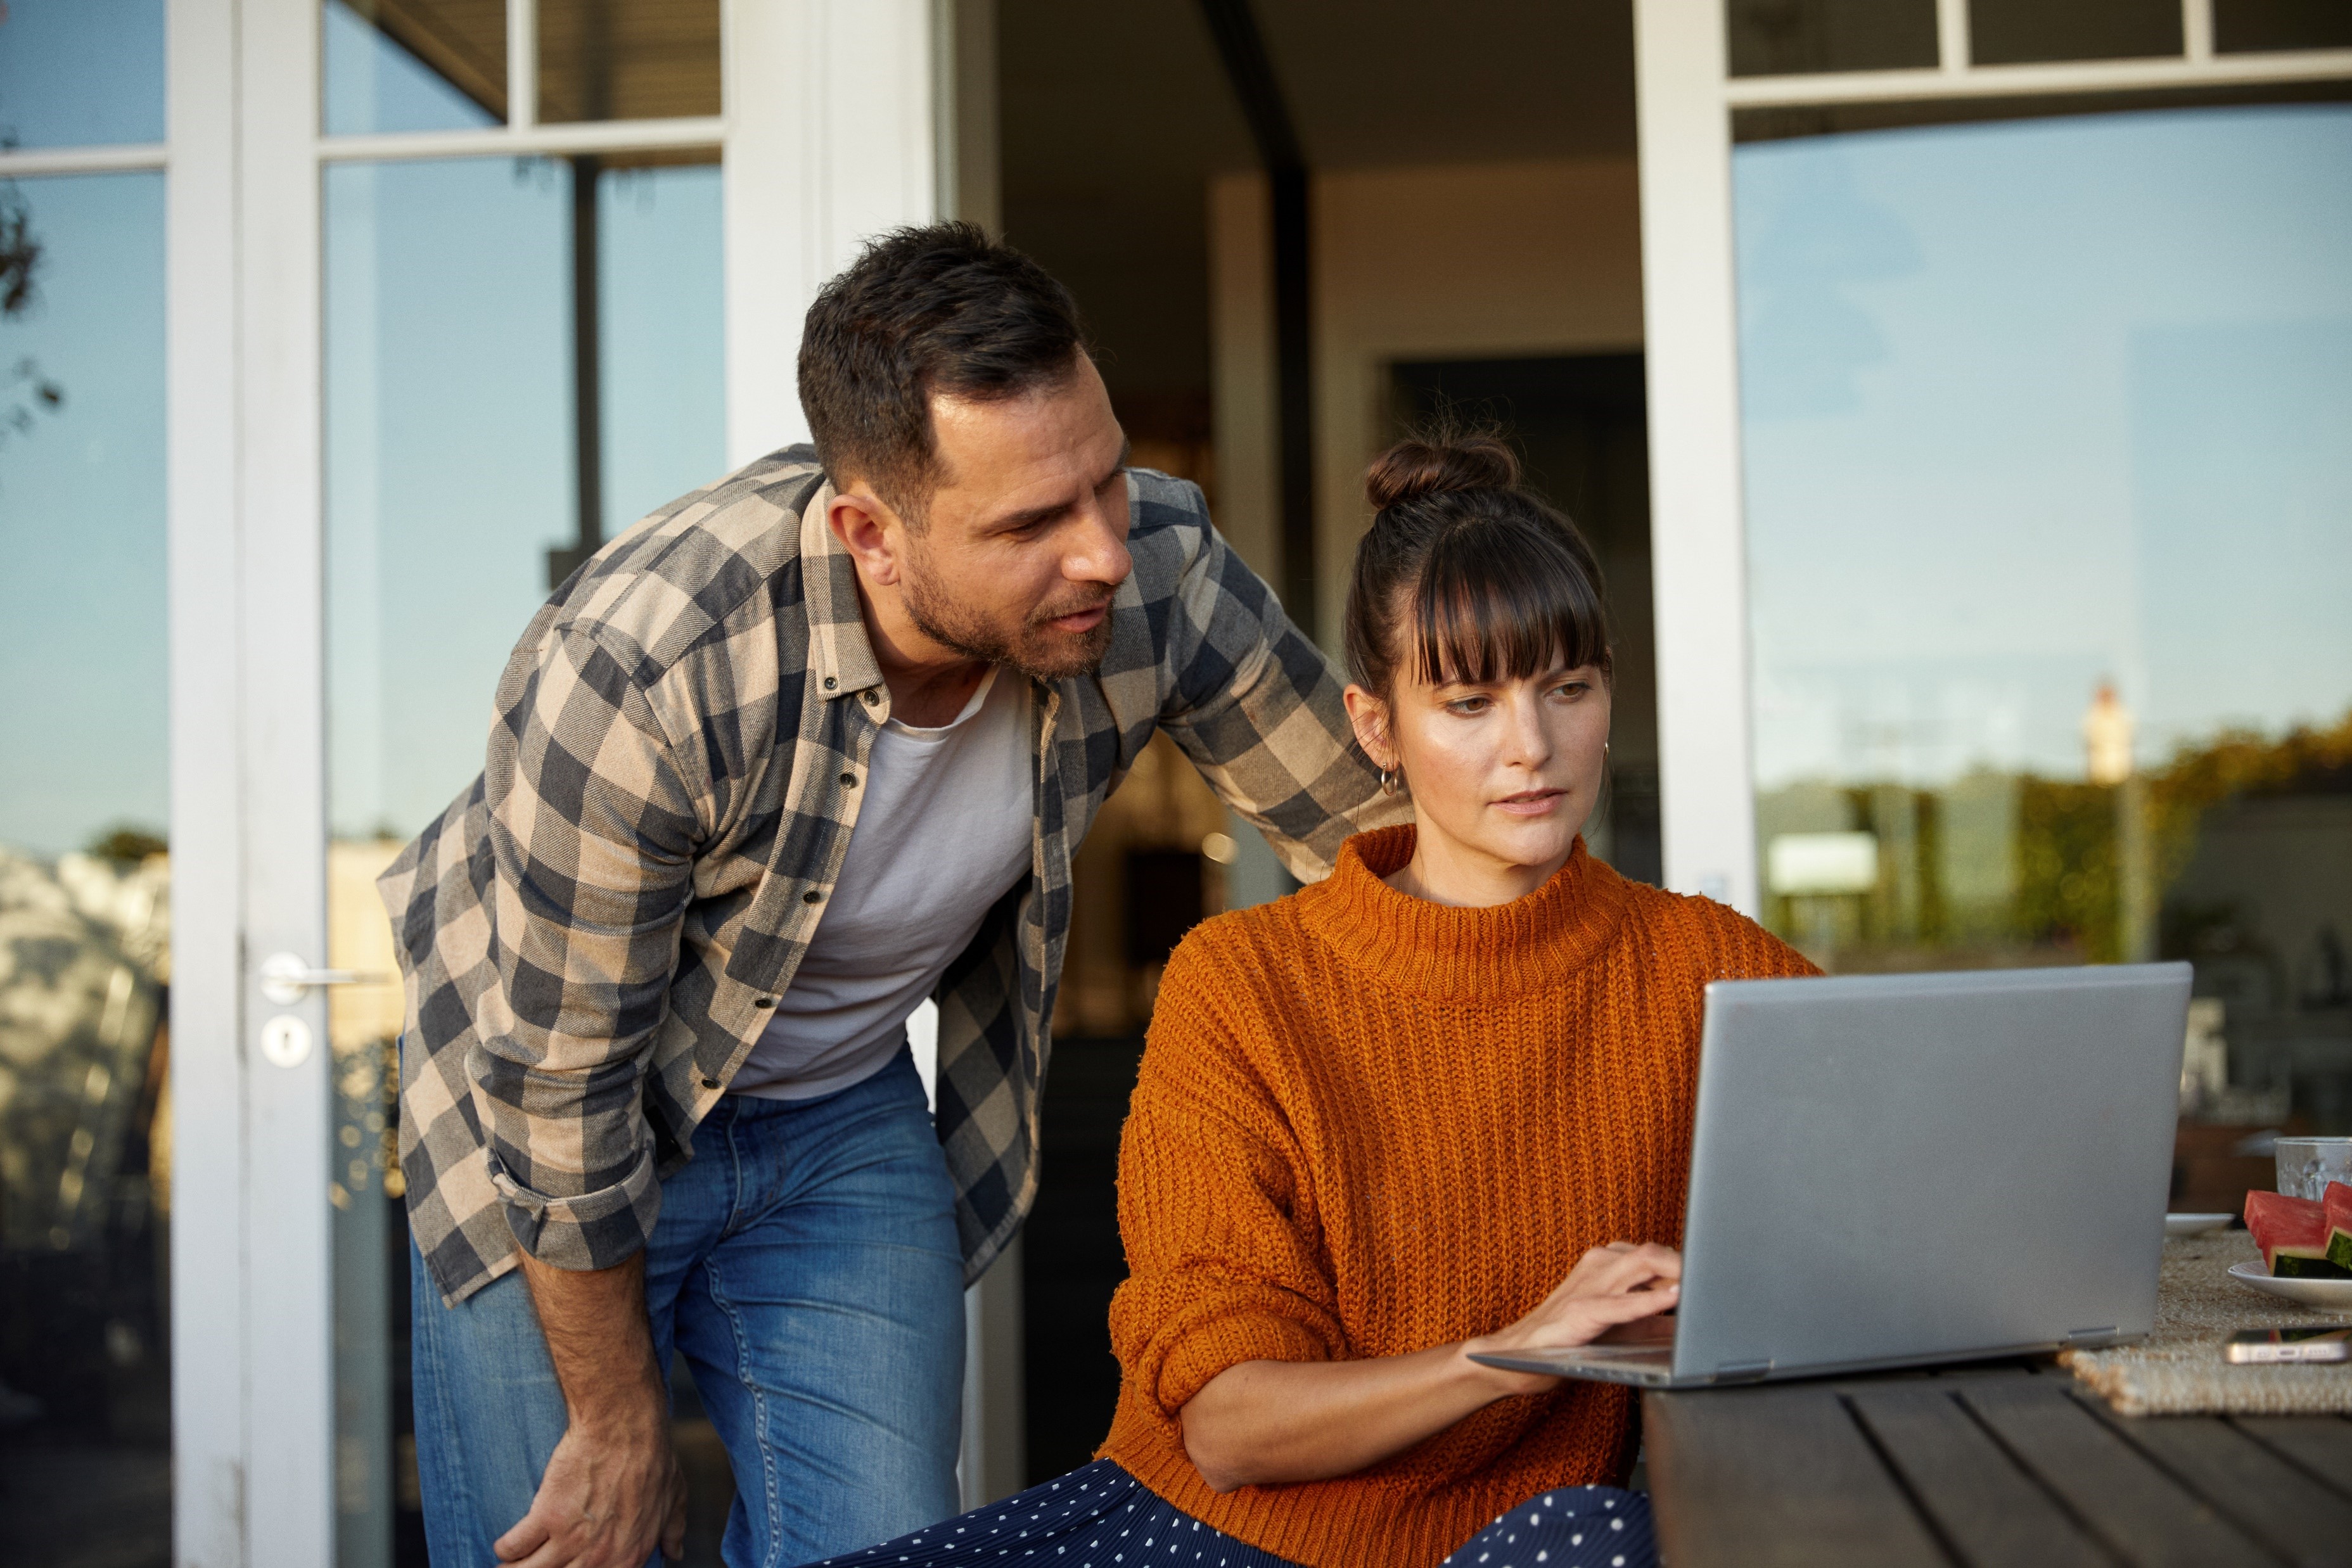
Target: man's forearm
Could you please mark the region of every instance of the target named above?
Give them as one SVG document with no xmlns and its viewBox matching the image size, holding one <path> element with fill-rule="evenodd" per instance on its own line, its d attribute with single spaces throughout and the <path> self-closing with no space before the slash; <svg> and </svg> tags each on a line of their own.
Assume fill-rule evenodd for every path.
<svg viewBox="0 0 2352 1568">
<path fill-rule="evenodd" d="M 591 1270 L 557 1270 L 520 1250 L 520 1259 L 573 1427 L 598 1433 L 664 1424 L 666 1385 L 655 1363 L 645 1295 L 643 1252 L 612 1268 Z"/>
</svg>

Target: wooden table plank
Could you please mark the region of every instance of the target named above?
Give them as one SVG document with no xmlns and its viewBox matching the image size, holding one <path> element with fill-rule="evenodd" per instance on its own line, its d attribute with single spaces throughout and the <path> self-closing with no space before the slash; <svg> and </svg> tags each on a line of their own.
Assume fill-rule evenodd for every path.
<svg viewBox="0 0 2352 1568">
<path fill-rule="evenodd" d="M 2075 1397 L 2113 1429 L 2175 1475 L 2250 1535 L 2303 1568 L 2352 1565 L 2352 1500 L 2330 1490 L 2269 1448 L 2219 1418 L 2208 1416 L 2157 1416 L 2134 1419 L 2114 1416 L 2097 1397 L 2078 1392 Z"/>
<path fill-rule="evenodd" d="M 1990 1568 L 2102 1568 L 2112 1561 L 1963 1407 L 1953 1387 L 1940 1380 L 1848 1387 L 1848 1400 L 1948 1543 L 1966 1563 Z"/>
<path fill-rule="evenodd" d="M 2318 1478 L 2352 1496 L 2352 1420 L 2336 1416 L 2234 1417 L 2232 1425 Z"/>
<path fill-rule="evenodd" d="M 2072 1397 L 2068 1386 L 2053 1377 L 1977 1382 L 1958 1386 L 1958 1393 L 1997 1437 L 2080 1518 L 2137 1568 L 2216 1568 L 2275 1563 L 2277 1559 L 2172 1478 Z"/>
<path fill-rule="evenodd" d="M 1831 1568 L 1866 1564 L 1874 1568 L 1942 1568 L 1948 1561 L 1834 1390 L 1816 1383 L 1777 1387 L 1646 1395 L 1643 1405 L 1648 1469 L 1655 1506 L 1662 1558 L 1677 1568 Z"/>
</svg>

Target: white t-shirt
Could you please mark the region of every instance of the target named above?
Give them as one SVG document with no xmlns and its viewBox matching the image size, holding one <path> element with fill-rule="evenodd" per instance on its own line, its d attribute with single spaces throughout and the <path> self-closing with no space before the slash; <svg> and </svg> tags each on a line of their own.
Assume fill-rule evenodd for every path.
<svg viewBox="0 0 2352 1568">
<path fill-rule="evenodd" d="M 873 741 L 859 812 L 839 874 L 808 950 L 761 1038 L 730 1085 L 731 1092 L 774 1099 L 805 1099 L 846 1088 L 887 1066 L 902 1045 L 907 1019 L 975 936 L 989 908 L 1029 871 L 1033 857 L 1034 808 L 1026 683 L 992 669 L 954 721 L 928 730 L 888 720 Z"/>
</svg>

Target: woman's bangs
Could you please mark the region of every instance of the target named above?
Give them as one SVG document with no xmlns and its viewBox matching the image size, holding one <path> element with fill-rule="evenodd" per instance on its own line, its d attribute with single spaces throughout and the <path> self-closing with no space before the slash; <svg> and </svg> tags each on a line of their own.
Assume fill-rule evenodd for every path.
<svg viewBox="0 0 2352 1568">
<path fill-rule="evenodd" d="M 1491 525 L 1455 529 L 1433 549 L 1415 595 L 1413 665 L 1427 685 L 1500 683 L 1609 662 L 1604 613 L 1597 586 L 1561 545 L 1532 538 L 1519 528 Z"/>
</svg>

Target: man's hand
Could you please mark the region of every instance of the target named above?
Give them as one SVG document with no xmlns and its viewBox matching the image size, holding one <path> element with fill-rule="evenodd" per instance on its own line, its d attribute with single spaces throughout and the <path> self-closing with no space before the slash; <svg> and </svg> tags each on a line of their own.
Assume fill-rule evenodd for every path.
<svg viewBox="0 0 2352 1568">
<path fill-rule="evenodd" d="M 686 1488 L 671 1440 L 665 1384 L 654 1362 L 645 1302 L 642 1253 L 610 1270 L 566 1271 L 540 1263 L 525 1252 L 521 1263 L 566 1400 L 570 1424 L 549 1461 L 528 1514 L 493 1544 L 500 1563 L 522 1568 L 642 1568 L 658 1545 L 663 1557 L 684 1555 Z"/>
<path fill-rule="evenodd" d="M 676 1559 L 684 1553 L 686 1490 L 666 1423 L 635 1433 L 590 1434 L 575 1422 L 554 1450 L 528 1515 L 494 1543 L 500 1562 L 526 1568 L 642 1568 L 658 1543 L 663 1557 Z"/>
</svg>

